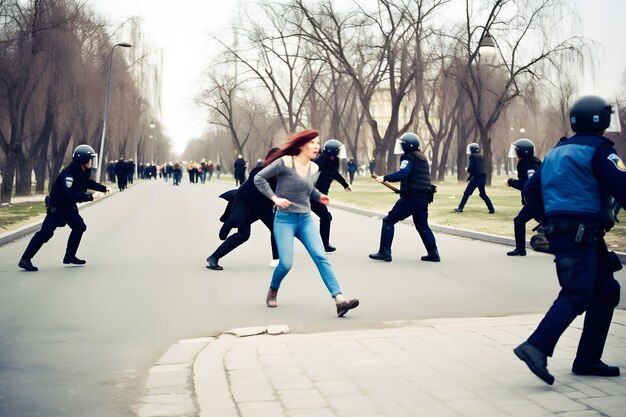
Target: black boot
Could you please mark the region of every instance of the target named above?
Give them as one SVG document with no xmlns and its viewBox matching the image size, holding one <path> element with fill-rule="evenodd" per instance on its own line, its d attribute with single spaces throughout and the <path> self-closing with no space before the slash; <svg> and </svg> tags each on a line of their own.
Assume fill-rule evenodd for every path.
<svg viewBox="0 0 626 417">
<path fill-rule="evenodd" d="M 320 220 L 320 236 L 321 236 L 325 251 L 328 252 L 333 252 L 337 249 L 334 246 L 330 245 L 329 241 L 330 231 L 330 221 L 324 221 Z"/>
<path fill-rule="evenodd" d="M 218 264 L 219 258 L 216 257 L 212 255 L 213 256 L 208 257 L 207 259 L 208 265 L 206 266 L 208 269 L 217 270 L 223 270 L 223 267 Z"/>
<path fill-rule="evenodd" d="M 440 262 L 440 257 L 438 251 L 436 247 L 429 250 L 428 251 L 428 255 L 426 256 L 422 256 L 421 259 L 422 261 L 435 262 Z"/>
<path fill-rule="evenodd" d="M 525 237 L 525 222 L 515 221 L 514 222 L 515 249 L 515 250 L 507 253 L 508 256 L 526 256 Z"/>
<path fill-rule="evenodd" d="M 64 265 L 65 264 L 69 264 L 82 265 L 86 264 L 86 261 L 78 258 L 75 256 L 68 256 L 66 255 L 63 260 Z"/>
<path fill-rule="evenodd" d="M 600 360 L 590 363 L 585 363 L 578 360 L 575 360 L 572 368 L 572 372 L 578 375 L 591 376 L 612 377 L 616 377 L 620 375 L 620 371 L 619 367 L 615 366 L 608 365 Z"/>
<path fill-rule="evenodd" d="M 38 271 L 38 268 L 33 265 L 30 259 L 27 259 L 23 258 L 19 260 L 18 266 L 26 271 L 32 272 L 37 271 Z"/>
<path fill-rule="evenodd" d="M 546 355 L 530 343 L 526 341 L 514 349 L 515 355 L 526 364 L 531 371 L 533 373 L 543 381 L 551 386 L 554 382 L 554 376 L 550 374 L 547 368 L 547 359 Z"/>
<path fill-rule="evenodd" d="M 376 260 L 382 260 L 386 262 L 392 262 L 391 251 L 391 244 L 393 240 L 394 232 L 394 227 L 385 221 L 387 218 L 385 217 L 382 224 L 381 232 L 381 236 L 379 249 L 377 253 L 369 254 L 369 258 Z"/>
<path fill-rule="evenodd" d="M 389 251 L 380 251 L 376 253 L 370 254 L 369 253 L 369 258 L 376 260 L 381 260 L 387 262 L 391 262 L 392 260 L 391 253 L 390 249 Z"/>
</svg>

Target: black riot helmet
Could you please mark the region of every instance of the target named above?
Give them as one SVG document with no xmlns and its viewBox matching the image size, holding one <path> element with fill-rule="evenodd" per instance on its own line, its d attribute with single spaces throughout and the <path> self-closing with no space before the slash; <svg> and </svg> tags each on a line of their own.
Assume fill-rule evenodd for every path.
<svg viewBox="0 0 626 417">
<path fill-rule="evenodd" d="M 602 98 L 598 96 L 590 95 L 579 99 L 574 103 L 570 109 L 570 121 L 571 127 L 574 132 L 602 132 L 608 128 L 610 124 L 613 111 L 612 107 Z"/>
<path fill-rule="evenodd" d="M 92 159 L 92 165 L 97 165 L 97 154 L 94 149 L 90 146 L 85 144 L 81 144 L 75 148 L 73 153 L 72 160 L 82 165 L 87 164 Z"/>
<path fill-rule="evenodd" d="M 477 144 L 479 143 L 471 143 L 467 145 L 466 152 L 467 155 L 480 153 L 480 146 Z"/>
<path fill-rule="evenodd" d="M 410 132 L 406 132 L 408 133 L 403 134 L 400 138 L 396 140 L 396 144 L 394 150 L 395 154 L 407 153 L 419 150 L 421 146 L 421 141 L 417 134 Z"/>
<path fill-rule="evenodd" d="M 517 157 L 524 158 L 532 157 L 534 154 L 534 143 L 530 139 L 522 138 L 517 140 L 511 144 L 508 156 L 509 158 L 513 158 Z"/>
<path fill-rule="evenodd" d="M 343 159 L 347 157 L 345 149 L 342 143 L 335 139 L 330 139 L 324 143 L 322 152 L 326 155 L 336 157 Z"/>
</svg>

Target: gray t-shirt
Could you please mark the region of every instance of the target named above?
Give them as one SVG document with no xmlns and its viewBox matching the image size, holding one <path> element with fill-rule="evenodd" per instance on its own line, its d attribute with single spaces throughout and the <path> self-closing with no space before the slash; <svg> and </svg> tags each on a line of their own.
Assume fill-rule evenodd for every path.
<svg viewBox="0 0 626 417">
<path fill-rule="evenodd" d="M 270 199 L 275 195 L 279 197 L 288 199 L 291 203 L 289 207 L 280 210 L 289 213 L 306 213 L 311 211 L 310 200 L 318 201 L 322 195 L 314 186 L 319 176 L 319 171 L 312 175 L 310 165 L 306 176 L 301 176 L 297 173 L 295 165 L 292 157 L 292 167 L 286 166 L 282 158 L 279 158 L 260 171 L 254 178 L 254 183 L 261 193 Z M 277 176 L 277 181 L 276 192 L 272 191 L 267 179 Z"/>
</svg>

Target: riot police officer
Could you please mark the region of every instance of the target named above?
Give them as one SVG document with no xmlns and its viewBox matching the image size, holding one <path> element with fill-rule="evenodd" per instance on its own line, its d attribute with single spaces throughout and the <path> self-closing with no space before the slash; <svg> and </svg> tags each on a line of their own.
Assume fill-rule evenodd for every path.
<svg viewBox="0 0 626 417">
<path fill-rule="evenodd" d="M 571 372 L 578 375 L 617 376 L 621 373 L 618 367 L 605 364 L 601 359 L 614 309 L 620 301 L 620 287 L 612 273 L 622 268 L 617 255 L 608 251 L 603 235 L 615 224 L 612 210 L 614 198 L 622 205 L 626 203 L 626 167 L 613 148 L 613 143 L 602 135 L 610 123 L 612 108 L 604 99 L 596 96 L 585 96 L 576 101 L 570 109 L 570 123 L 575 135 L 559 144 L 546 155 L 542 168 L 529 179 L 523 193 L 530 208 L 540 214 L 543 208 L 542 224 L 555 258 L 556 270 L 561 290 L 553 304 L 531 336 L 513 351 L 524 362 L 534 374 L 548 384 L 553 384 L 554 378 L 547 369 L 547 357 L 551 356 L 560 337 L 577 315 L 586 311 L 582 333 Z"/>
<path fill-rule="evenodd" d="M 429 165 L 426 156 L 420 151 L 421 141 L 415 133 L 404 133 L 396 142 L 394 153 L 398 154 L 402 153 L 400 168 L 397 172 L 381 176 L 376 175 L 375 179 L 379 182 L 395 182 L 400 181 L 400 198 L 388 214 L 383 220 L 381 233 L 379 252 L 369 255 L 370 259 L 392 262 L 391 249 L 395 224 L 411 215 L 415 226 L 427 251 L 427 256 L 421 256 L 422 261 L 440 262 L 440 258 L 436 244 L 435 236 L 428 225 L 428 205 L 432 200 L 434 189 L 431 183 Z"/>
<path fill-rule="evenodd" d="M 39 231 L 34 235 L 17 265 L 27 271 L 37 271 L 31 260 L 39 250 L 53 235 L 56 228 L 68 225 L 72 230 L 69 237 L 63 262 L 65 264 L 84 265 L 86 261 L 75 257 L 82 235 L 87 228 L 77 209 L 76 203 L 90 201 L 99 198 L 102 194 L 92 194 L 86 191 L 90 189 L 109 194 L 109 188 L 89 178 L 92 166 L 97 164 L 97 155 L 92 147 L 82 144 L 74 150 L 71 163 L 62 171 L 53 184 L 50 194 L 46 198 L 46 216 Z"/>
<path fill-rule="evenodd" d="M 529 139 L 525 138 L 521 138 L 512 143 L 509 152 L 508 158 L 517 158 L 518 161 L 517 166 L 518 179 L 510 178 L 506 180 L 505 184 L 521 191 L 528 180 L 540 168 L 542 163 L 538 158 L 534 156 L 534 143 Z M 533 218 L 532 211 L 527 206 L 522 197 L 522 208 L 514 220 L 515 250 L 507 252 L 507 256 L 526 256 L 525 234 L 526 230 L 526 223 Z"/>
<path fill-rule="evenodd" d="M 333 180 L 337 180 L 346 192 L 351 192 L 352 188 L 339 172 L 339 159 L 346 159 L 346 154 L 345 149 L 342 143 L 335 139 L 330 139 L 324 143 L 322 151 L 315 161 L 319 167 L 319 177 L 314 187 L 322 193 L 328 195 L 331 184 Z M 320 218 L 320 233 L 324 247 L 326 252 L 333 252 L 337 249 L 329 243 L 330 231 L 332 216 L 327 207 L 318 201 L 311 200 L 311 209 Z"/>
<path fill-rule="evenodd" d="M 466 149 L 466 154 L 469 156 L 467 172 L 469 172 L 468 183 L 458 207 L 453 210 L 456 212 L 462 213 L 466 203 L 469 198 L 478 187 L 479 190 L 479 197 L 485 202 L 490 214 L 494 214 L 495 210 L 493 205 L 485 190 L 486 180 L 486 167 L 482 155 L 480 155 L 480 146 L 476 143 L 470 143 Z"/>
</svg>

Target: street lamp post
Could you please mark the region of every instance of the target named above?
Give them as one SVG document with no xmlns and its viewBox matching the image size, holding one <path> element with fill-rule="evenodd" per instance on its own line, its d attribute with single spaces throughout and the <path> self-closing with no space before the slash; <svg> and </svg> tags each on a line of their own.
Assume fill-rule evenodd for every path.
<svg viewBox="0 0 626 417">
<path fill-rule="evenodd" d="M 125 42 L 121 42 L 113 46 L 109 54 L 108 61 L 109 59 L 109 65 L 105 98 L 105 104 L 103 118 L 103 126 L 98 160 L 97 175 L 97 181 L 101 181 L 101 171 L 104 148 L 105 139 L 106 135 L 107 119 L 109 98 L 111 79 L 112 69 L 113 55 L 114 49 L 118 46 L 127 48 L 133 46 L 130 44 Z"/>
<path fill-rule="evenodd" d="M 151 144 L 151 163 L 154 163 L 154 143 L 156 140 L 156 136 L 153 135 L 149 135 L 149 137 Z M 151 122 L 149 126 L 152 131 L 153 128 L 154 130 L 156 126 L 154 122 Z"/>
<path fill-rule="evenodd" d="M 154 161 L 154 137 L 153 135 L 149 135 L 149 137 L 151 145 L 151 158 L 150 163 L 152 164 Z"/>
</svg>

